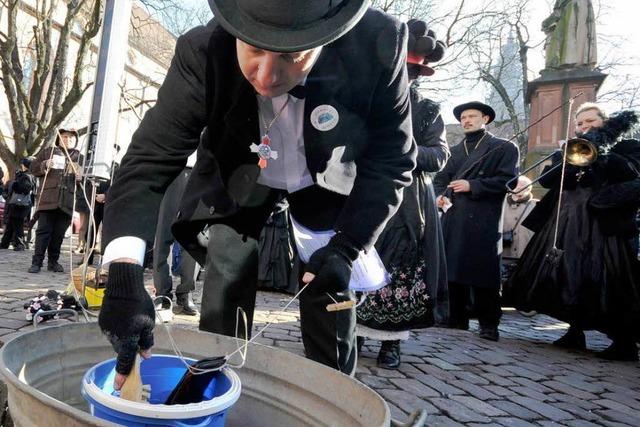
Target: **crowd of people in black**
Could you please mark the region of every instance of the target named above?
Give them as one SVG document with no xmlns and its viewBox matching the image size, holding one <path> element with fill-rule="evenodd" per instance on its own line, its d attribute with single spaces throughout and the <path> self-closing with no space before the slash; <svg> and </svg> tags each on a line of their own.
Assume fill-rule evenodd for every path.
<svg viewBox="0 0 640 427">
<path fill-rule="evenodd" d="M 308 284 L 300 299 L 302 335 L 307 357 L 350 374 L 354 372 L 358 349 L 367 338 L 381 341 L 378 365 L 395 369 L 401 364 L 401 342 L 409 337 L 410 330 L 436 326 L 468 330 L 470 318 L 478 318 L 480 338 L 498 342 L 502 306 L 511 305 L 527 315 L 546 314 L 572 325 L 556 346 L 585 349 L 585 329 L 606 332 L 613 344 L 598 356 L 616 360 L 637 360 L 640 331 L 640 273 L 637 214 L 640 201 L 640 142 L 624 137 L 637 124 L 638 116 L 629 110 L 609 116 L 598 104 L 584 103 L 574 112 L 575 134 L 597 154 L 585 165 L 566 163 L 567 143 L 557 151 L 541 184 L 545 191 L 540 201 L 534 199 L 529 178 L 519 175 L 519 149 L 513 142 L 493 135 L 486 127 L 496 119 L 493 107 L 477 101 L 460 104 L 452 110 L 464 133 L 463 141 L 447 141 L 439 104 L 421 96 L 418 78 L 434 74 L 433 64 L 444 56 L 444 45 L 422 21 L 410 20 L 406 26 L 379 11 L 354 6 L 321 12 L 301 8 L 309 21 L 338 26 L 330 37 L 305 28 L 283 31 L 266 5 L 259 34 L 221 0 L 210 1 L 219 20 L 193 30 L 178 40 L 176 55 L 160 93 L 157 105 L 146 115 L 108 192 L 105 187 L 96 194 L 97 205 L 105 207 L 102 263 L 109 269 L 109 279 L 99 323 L 119 355 L 117 384 L 121 384 L 137 351 L 146 354 L 153 344 L 155 308 L 141 282 L 145 256 L 153 250 L 156 294 L 172 302 L 174 291 L 167 261 L 172 246 L 181 253 L 181 284 L 175 288 L 176 303 L 185 315 L 199 313 L 191 297 L 199 264 L 205 268 L 200 329 L 231 335 L 236 333 L 236 307 L 243 307 L 251 324 L 257 284 L 293 292 Z M 60 246 L 74 210 L 81 211 L 89 205 L 76 197 L 83 178 L 77 132 L 61 129 L 55 143 L 31 162 L 25 159 L 6 193 L 10 212 L 1 247 L 25 248 L 21 228 L 32 206 L 39 217 L 31 273 L 40 272 L 46 252 L 49 270 L 60 271 Z M 379 260 L 385 272 L 385 285 L 371 292 L 355 293 L 350 284 L 365 254 Z M 328 236 L 326 245 L 311 250 L 300 237 L 301 229 L 315 240 Z M 327 313 L 325 305 L 358 300 L 357 308 Z M 41 181 L 37 193 L 29 170 Z M 228 56 L 238 57 L 238 67 L 229 65 Z M 197 160 L 186 161 L 198 147 Z"/>
</svg>

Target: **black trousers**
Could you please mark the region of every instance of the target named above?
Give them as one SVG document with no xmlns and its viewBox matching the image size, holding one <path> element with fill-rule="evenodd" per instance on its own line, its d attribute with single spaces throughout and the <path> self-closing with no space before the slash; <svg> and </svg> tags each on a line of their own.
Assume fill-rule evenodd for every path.
<svg viewBox="0 0 640 427">
<path fill-rule="evenodd" d="M 171 250 L 171 246 L 175 241 L 171 228 L 172 223 L 176 216 L 179 205 L 192 169 L 186 167 L 168 187 L 161 203 L 156 231 L 153 253 L 153 276 L 156 295 L 163 295 L 171 298 L 173 285 L 169 266 L 167 261 Z M 181 254 L 180 277 L 180 283 L 176 289 L 176 294 L 184 294 L 195 290 L 195 277 L 196 261 L 184 249 Z"/>
<path fill-rule="evenodd" d="M 0 242 L 0 247 L 7 248 L 12 243 L 14 248 L 19 247 L 25 247 L 24 236 L 24 223 L 25 219 L 29 213 L 30 207 L 26 206 L 6 205 L 6 207 L 9 211 L 2 240 Z"/>
<path fill-rule="evenodd" d="M 458 327 L 468 325 L 468 322 L 471 317 L 477 317 L 481 327 L 497 327 L 499 323 L 502 313 L 500 303 L 500 298 L 498 289 L 462 284 L 453 282 L 449 282 L 450 325 Z"/>
<path fill-rule="evenodd" d="M 86 246 L 85 251 L 91 251 L 88 259 L 88 264 L 92 265 L 94 261 L 95 250 L 91 250 L 95 244 L 94 239 L 95 235 L 97 241 L 98 231 L 100 226 L 102 222 L 104 215 L 104 204 L 96 202 L 94 207 L 93 218 L 94 223 L 91 227 L 91 234 L 88 227 L 86 231 L 85 238 Z"/>
<path fill-rule="evenodd" d="M 32 264 L 42 266 L 44 258 L 46 252 L 48 256 L 48 263 L 52 264 L 58 261 L 62 244 L 66 230 L 71 223 L 72 216 L 59 209 L 51 210 L 39 211 L 38 226 L 36 232 L 35 250 L 32 260 Z"/>
<path fill-rule="evenodd" d="M 242 307 L 247 314 L 250 332 L 252 323 L 256 297 L 258 270 L 258 249 L 257 240 L 250 238 L 244 238 L 226 225 L 215 225 L 211 228 L 206 264 L 206 272 L 201 309 L 200 328 L 202 330 L 234 336 L 236 331 L 236 307 Z M 326 312 L 326 306 L 334 301 L 327 293 L 311 286 L 300 295 L 301 330 L 306 356 L 310 359 L 334 368 L 349 375 L 355 372 L 356 359 L 355 330 L 356 318 L 355 309 L 336 312 Z M 350 292 L 330 294 L 336 301 L 344 301 L 354 296 Z"/>
</svg>

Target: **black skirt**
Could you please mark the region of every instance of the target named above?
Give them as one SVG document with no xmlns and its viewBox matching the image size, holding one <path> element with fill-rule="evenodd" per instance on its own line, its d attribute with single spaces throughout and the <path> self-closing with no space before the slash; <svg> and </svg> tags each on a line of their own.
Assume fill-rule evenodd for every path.
<svg viewBox="0 0 640 427">
<path fill-rule="evenodd" d="M 595 329 L 610 334 L 623 329 L 637 338 L 640 327 L 640 286 L 638 282 L 640 267 L 629 238 L 603 235 L 595 215 L 588 208 L 588 201 L 593 191 L 589 188 L 578 187 L 577 189 L 564 191 L 558 226 L 557 248 L 564 252 L 558 257 L 548 256 L 553 249 L 557 209 L 541 230 L 533 237 L 503 291 L 504 300 L 520 310 L 535 310 L 585 329 Z"/>
</svg>

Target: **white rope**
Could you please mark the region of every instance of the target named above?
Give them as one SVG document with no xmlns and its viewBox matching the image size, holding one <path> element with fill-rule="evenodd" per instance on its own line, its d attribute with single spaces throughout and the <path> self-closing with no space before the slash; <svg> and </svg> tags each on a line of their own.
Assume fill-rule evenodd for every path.
<svg viewBox="0 0 640 427">
<path fill-rule="evenodd" d="M 242 368 L 246 361 L 247 351 L 249 344 L 255 344 L 254 340 L 261 336 L 274 322 L 267 322 L 251 339 L 247 340 L 248 332 L 247 328 L 248 324 L 245 312 L 239 307 L 237 308 L 236 331 L 236 340 L 245 342 L 231 353 L 225 356 L 226 361 L 223 365 L 217 368 L 207 369 L 203 369 L 195 368 L 187 362 L 183 354 L 179 348 L 172 335 L 169 327 L 163 321 L 162 323 L 166 331 L 170 345 L 175 355 L 180 359 L 190 373 L 194 375 L 201 375 L 206 373 L 215 372 L 227 367 L 238 369 Z M 296 295 L 291 298 L 284 307 L 272 315 L 285 312 L 295 300 L 297 300 L 302 293 L 309 285 L 305 285 L 298 291 Z M 244 339 L 238 338 L 238 332 L 240 315 L 242 315 L 245 329 Z M 242 362 L 238 364 L 231 363 L 230 360 L 235 354 L 240 354 Z M 158 313 L 159 309 L 156 309 L 156 319 L 159 318 Z"/>
<path fill-rule="evenodd" d="M 568 143 L 565 143 L 564 145 L 562 165 L 561 173 L 560 188 L 558 199 L 558 205 L 556 215 L 554 234 L 553 245 L 553 249 L 557 249 L 557 242 L 559 227 L 559 223 L 561 207 L 563 194 L 564 190 L 564 186 L 565 172 L 567 160 L 567 147 Z"/>
</svg>

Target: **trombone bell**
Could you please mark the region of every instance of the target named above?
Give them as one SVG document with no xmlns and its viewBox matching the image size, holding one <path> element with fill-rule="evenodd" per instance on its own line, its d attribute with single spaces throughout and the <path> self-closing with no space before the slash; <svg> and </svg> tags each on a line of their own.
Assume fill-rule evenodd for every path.
<svg viewBox="0 0 640 427">
<path fill-rule="evenodd" d="M 591 142 L 585 139 L 579 138 L 572 138 L 567 143 L 567 154 L 566 152 L 567 163 L 580 167 L 587 166 L 595 162 L 598 156 L 598 151 L 596 146 Z"/>
<path fill-rule="evenodd" d="M 566 162 L 572 165 L 582 167 L 587 166 L 595 162 L 598 156 L 598 149 L 596 145 L 585 139 L 579 137 L 568 140 L 566 148 Z M 514 178 L 508 181 L 506 185 L 508 193 L 517 194 L 525 190 L 537 182 L 543 177 L 562 166 L 562 163 L 557 164 L 536 178 L 528 185 L 516 191 L 512 186 L 520 176 L 524 175 L 552 157 L 556 153 L 551 153 L 541 159 Z"/>
</svg>

